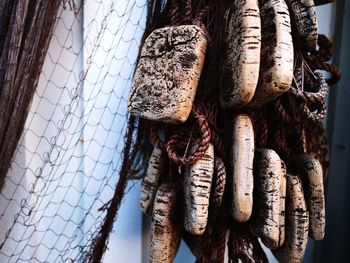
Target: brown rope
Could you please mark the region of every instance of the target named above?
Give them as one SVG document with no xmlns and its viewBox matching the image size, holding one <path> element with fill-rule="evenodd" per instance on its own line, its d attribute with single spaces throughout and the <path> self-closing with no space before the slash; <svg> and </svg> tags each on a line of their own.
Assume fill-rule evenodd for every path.
<svg viewBox="0 0 350 263">
<path fill-rule="evenodd" d="M 326 115 L 327 111 L 326 105 L 327 104 L 323 103 L 319 105 L 319 106 L 316 110 L 312 112 L 307 105 L 308 104 L 299 104 L 299 109 L 303 116 L 309 120 L 313 122 L 318 122 L 322 120 Z"/>
<path fill-rule="evenodd" d="M 242 263 L 268 263 L 268 260 L 257 238 L 255 237 L 249 232 L 248 225 L 244 223 L 232 223 L 230 227 L 230 235 L 228 244 L 229 252 L 229 263 L 238 263 L 240 259 Z"/>
<path fill-rule="evenodd" d="M 164 143 L 160 138 L 158 134 L 158 129 L 156 125 L 152 125 L 150 129 L 150 134 L 151 140 L 154 146 L 156 146 L 158 148 L 163 149 L 165 148 Z"/>
<path fill-rule="evenodd" d="M 215 222 L 217 218 L 219 211 L 219 209 L 221 205 L 223 200 L 226 182 L 226 171 L 224 163 L 220 157 L 215 157 L 214 170 L 214 176 L 212 184 L 212 189 L 210 197 L 211 197 L 211 201 L 209 206 L 210 212 L 209 211 L 210 217 L 210 221 Z"/>
<path fill-rule="evenodd" d="M 227 231 L 226 227 L 221 227 L 219 237 L 219 244 L 218 253 L 217 262 L 220 263 L 224 263 L 225 261 L 226 242 L 226 235 Z"/>
<path fill-rule="evenodd" d="M 189 24 L 191 22 L 192 18 L 192 0 L 186 0 L 185 13 L 185 21 L 186 25 L 187 23 Z"/>
<path fill-rule="evenodd" d="M 192 21 L 193 24 L 198 26 L 199 27 L 205 32 L 208 39 L 209 42 L 210 40 L 210 39 L 209 35 L 207 31 L 207 29 L 203 21 L 209 10 L 209 7 L 207 6 L 205 6 L 198 14 L 196 18 Z"/>
<path fill-rule="evenodd" d="M 331 64 L 321 61 L 318 57 L 314 55 L 311 55 L 306 57 L 309 65 L 315 70 L 317 69 L 320 70 L 324 70 L 328 72 L 332 75 L 331 78 L 330 78 L 326 80 L 329 85 L 333 85 L 337 83 L 340 80 L 341 76 L 341 71 L 335 65 Z"/>
<path fill-rule="evenodd" d="M 324 35 L 323 34 L 319 34 L 318 37 L 318 43 L 319 49 L 316 53 L 316 54 L 320 59 L 321 60 L 325 62 L 330 60 L 333 54 L 333 45 L 331 41 Z"/>
<path fill-rule="evenodd" d="M 194 151 L 191 155 L 187 156 L 183 156 L 176 151 L 176 148 L 179 144 L 180 139 L 181 141 L 181 137 L 178 133 L 170 137 L 166 145 L 166 150 L 168 154 L 169 159 L 176 164 L 182 164 L 180 165 L 188 164 L 192 164 L 201 158 L 205 154 L 207 149 L 208 149 L 211 137 L 211 132 L 206 116 L 202 112 L 199 107 L 193 105 L 192 114 L 197 123 L 201 135 L 200 139 L 199 144 L 194 147 Z"/>
<path fill-rule="evenodd" d="M 180 24 L 181 19 L 179 3 L 178 2 L 180 1 L 172 0 L 171 2 L 173 6 L 170 13 L 170 21 L 172 26 L 175 26 Z"/>
<path fill-rule="evenodd" d="M 289 91 L 292 95 L 305 102 L 311 103 L 320 102 L 324 102 L 326 98 L 328 95 L 329 87 L 325 79 L 322 75 L 321 73 L 317 72 L 315 74 L 317 77 L 318 87 L 319 87 L 317 92 L 310 92 L 302 90 L 301 91 L 301 86 L 296 88 L 292 86 Z"/>
<path fill-rule="evenodd" d="M 217 117 L 218 113 L 217 109 L 218 108 L 213 105 L 207 105 L 206 107 L 205 105 L 206 113 L 209 125 L 211 129 L 211 140 L 213 143 L 215 147 L 215 148 L 222 159 L 225 159 L 226 153 L 225 147 L 219 135 L 217 124 Z"/>
<path fill-rule="evenodd" d="M 258 147 L 262 148 L 266 147 L 267 143 L 268 135 L 268 128 L 267 124 L 266 117 L 261 114 L 259 116 L 258 122 L 260 126 L 259 129 L 259 131 L 257 139 L 257 143 Z"/>
<path fill-rule="evenodd" d="M 225 188 L 226 182 L 226 171 L 225 166 L 221 158 L 216 156 L 215 161 L 214 171 L 215 177 L 215 181 L 213 185 L 213 190 L 214 188 L 213 195 L 212 204 L 215 208 L 219 208 L 220 207 L 223 200 L 223 196 Z"/>
<path fill-rule="evenodd" d="M 282 98 L 280 97 L 274 101 L 273 105 L 276 113 L 280 120 L 285 124 L 289 124 L 293 122 L 292 117 L 286 111 L 283 105 L 281 100 Z"/>
</svg>

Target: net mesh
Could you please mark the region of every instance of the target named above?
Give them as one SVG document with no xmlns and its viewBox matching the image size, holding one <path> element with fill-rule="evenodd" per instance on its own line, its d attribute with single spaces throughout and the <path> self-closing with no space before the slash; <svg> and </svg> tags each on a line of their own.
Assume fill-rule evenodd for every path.
<svg viewBox="0 0 350 263">
<path fill-rule="evenodd" d="M 78 1 L 62 3 L 57 16 L 55 28 L 27 120 L 0 198 L 0 262 L 70 262 L 81 261 L 84 253 L 92 240 L 93 234 L 101 224 L 106 212 L 97 210 L 111 199 L 117 181 L 126 128 L 126 107 L 128 92 L 146 19 L 147 3 L 143 0 L 96 0 L 83 3 Z"/>
</svg>

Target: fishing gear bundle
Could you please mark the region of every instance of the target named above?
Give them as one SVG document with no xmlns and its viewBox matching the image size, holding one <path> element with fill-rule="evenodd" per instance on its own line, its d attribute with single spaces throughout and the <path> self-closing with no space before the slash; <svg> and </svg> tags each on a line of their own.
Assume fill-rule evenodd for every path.
<svg viewBox="0 0 350 263">
<path fill-rule="evenodd" d="M 326 99 L 330 85 L 339 81 L 340 71 L 333 65 L 326 62 L 332 58 L 332 45 L 327 37 L 318 33 L 315 5 L 325 3 L 311 0 L 235 0 L 231 1 L 195 0 L 153 0 L 148 3 L 147 23 L 128 103 L 130 118 L 119 182 L 113 199 L 106 205 L 107 216 L 86 257 L 89 262 L 98 262 L 106 248 L 106 241 L 122 199 L 128 179 L 142 179 L 140 202 L 141 211 L 152 217 L 150 262 L 173 262 L 182 237 L 199 262 L 224 262 L 226 248 L 230 262 L 268 262 L 258 239 L 270 250 L 280 262 L 302 262 L 309 235 L 314 241 L 323 239 L 325 232 L 325 214 L 324 181 L 328 172 L 328 150 L 326 134 L 321 121 L 326 116 Z"/>
</svg>

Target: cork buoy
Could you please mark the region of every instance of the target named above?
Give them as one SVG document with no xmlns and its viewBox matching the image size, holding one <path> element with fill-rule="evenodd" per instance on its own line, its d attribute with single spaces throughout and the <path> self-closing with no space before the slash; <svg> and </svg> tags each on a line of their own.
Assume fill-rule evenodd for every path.
<svg viewBox="0 0 350 263">
<path fill-rule="evenodd" d="M 262 35 L 261 46 L 260 70 L 258 84 L 253 98 L 249 105 L 253 107 L 260 106 L 269 101 L 273 100 L 285 92 L 288 91 L 291 85 L 293 76 L 293 62 L 294 58 L 290 19 L 288 7 L 284 0 L 261 0 L 260 15 L 263 18 L 261 28 Z"/>
<path fill-rule="evenodd" d="M 225 41 L 226 45 L 224 65 L 222 71 L 220 97 L 220 102 L 223 107 L 240 107 L 244 106 L 250 102 L 254 94 L 258 82 L 260 62 L 261 36 L 261 28 L 260 13 L 257 0 L 234 0 L 228 13 L 228 23 Z"/>
<path fill-rule="evenodd" d="M 129 96 L 128 109 L 131 114 L 150 120 L 172 123 L 182 123 L 186 121 L 191 111 L 196 92 L 198 82 L 204 62 L 207 41 L 203 30 L 197 26 L 193 25 L 183 25 L 185 26 L 167 27 L 154 30 L 148 37 L 143 45 L 139 62 L 135 74 Z"/>
</svg>

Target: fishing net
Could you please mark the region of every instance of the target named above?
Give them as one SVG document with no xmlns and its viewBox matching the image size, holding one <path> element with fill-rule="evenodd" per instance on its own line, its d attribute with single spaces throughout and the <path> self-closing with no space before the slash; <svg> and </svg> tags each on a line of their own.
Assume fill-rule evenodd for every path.
<svg viewBox="0 0 350 263">
<path fill-rule="evenodd" d="M 237 109 L 225 110 L 219 107 L 218 86 L 225 47 L 225 26 L 231 1 L 201 0 L 186 1 L 140 0 L 97 0 L 93 1 L 57 1 L 51 5 L 44 1 L 36 1 L 46 6 L 52 27 L 42 41 L 38 61 L 43 63 L 43 67 L 34 67 L 29 79 L 30 87 L 23 105 L 4 100 L 4 105 L 12 105 L 11 111 L 6 111 L 7 119 L 18 124 L 7 127 L 8 137 L 1 137 L 10 147 L 0 149 L 5 164 L 1 166 L 0 178 L 4 184 L 0 197 L 0 262 L 100 262 L 108 246 L 109 236 L 130 180 L 144 177 L 152 145 L 167 153 L 167 174 L 161 181 L 174 183 L 179 187 L 184 166 L 191 165 L 202 158 L 211 143 L 215 146 L 215 180 L 212 187 L 223 194 L 212 199 L 208 226 L 203 235 L 198 238 L 185 232 L 182 237 L 189 245 L 197 258 L 197 262 L 209 262 L 212 253 L 217 253 L 217 262 L 223 262 L 226 245 L 230 262 L 267 262 L 266 257 L 256 236 L 252 235 L 249 226 L 228 220 L 228 195 L 223 182 L 225 168 L 230 167 L 229 161 L 233 119 L 242 113 L 248 115 L 252 120 L 257 147 L 264 148 L 268 146 L 274 150 L 293 168 L 292 156 L 296 154 L 311 153 L 320 160 L 326 175 L 328 166 L 327 144 L 321 120 L 326 115 L 325 100 L 329 85 L 338 81 L 340 76 L 339 70 L 328 62 L 332 55 L 332 44 L 324 35 L 318 35 L 318 49 L 312 52 L 305 51 L 301 43 L 296 43 L 293 85 L 289 92 L 257 109 Z M 139 50 L 145 40 L 154 30 L 167 26 L 177 26 L 191 23 L 204 31 L 208 40 L 206 57 L 194 104 L 188 121 L 179 127 L 147 120 L 127 114 L 128 93 L 139 56 Z M 21 1 L 7 1 L 11 4 L 0 4 L 0 11 L 13 9 Z M 33 25 L 27 33 L 34 39 L 39 25 Z M 323 70 L 331 73 L 328 79 L 318 75 L 314 70 Z M 3 38 L 5 30 L 1 28 L 0 51 L 6 50 Z M 1 27 L 7 27 L 11 18 L 1 17 Z M 21 63 L 21 70 L 31 70 L 30 64 Z M 11 118 L 12 112 L 16 113 L 18 109 L 22 110 L 19 118 Z M 40 4 L 32 13 L 39 14 Z M 34 45 L 27 44 L 34 51 L 38 52 Z M 227 243 L 226 237 L 227 230 L 231 234 Z M 47 54 L 44 50 L 51 38 Z M 194 145 L 194 153 L 187 150 Z M 25 56 L 29 62 L 33 56 Z M 19 75 L 18 79 L 29 80 Z M 22 86 L 18 85 L 20 95 Z M 231 172 L 226 169 L 229 177 Z"/>
<path fill-rule="evenodd" d="M 75 262 L 82 259 L 83 253 L 105 216 L 104 211 L 99 209 L 111 199 L 121 165 L 121 157 L 127 125 L 127 116 L 126 103 L 131 79 L 145 23 L 147 4 L 143 0 L 120 1 L 122 0 L 102 1 L 95 0 L 85 3 L 78 1 L 1 1 L 1 5 L 6 2 L 4 14 L 20 19 L 27 18 L 8 11 L 16 8 L 23 11 L 18 5 L 27 3 L 32 14 L 41 15 L 46 19 L 44 25 L 33 25 L 31 36 L 26 42 L 28 47 L 32 47 L 42 31 L 50 26 L 49 17 L 53 28 L 46 37 L 50 42 L 46 56 L 42 42 L 38 50 L 33 47 L 33 53 L 43 60 L 42 71 L 30 73 L 39 76 L 37 89 L 28 90 L 27 104 L 14 104 L 22 111 L 21 116 L 28 112 L 28 118 L 16 119 L 15 123 L 19 125 L 8 129 L 9 137 L 1 137 L 5 143 L 10 144 L 15 152 L 13 158 L 9 147 L 1 155 L 1 162 L 6 161 L 12 164 L 6 177 L 6 167 L 1 166 L 1 177 L 4 183 L 0 197 L 0 262 Z M 23 53 L 23 61 L 17 77 L 21 81 L 26 72 L 37 68 L 29 63 L 32 58 Z M 1 42 L 8 31 L 1 28 Z M 22 86 L 18 85 L 19 94 L 23 93 Z M 5 113 L 11 115 L 16 108 Z M 18 126 L 24 125 L 23 133 Z M 5 19 L 2 15 L 1 27 Z M 31 95 L 32 103 L 28 110 Z M 1 93 L 6 89 L 2 85 Z M 4 120 L 1 116 L 1 128 Z"/>
</svg>

